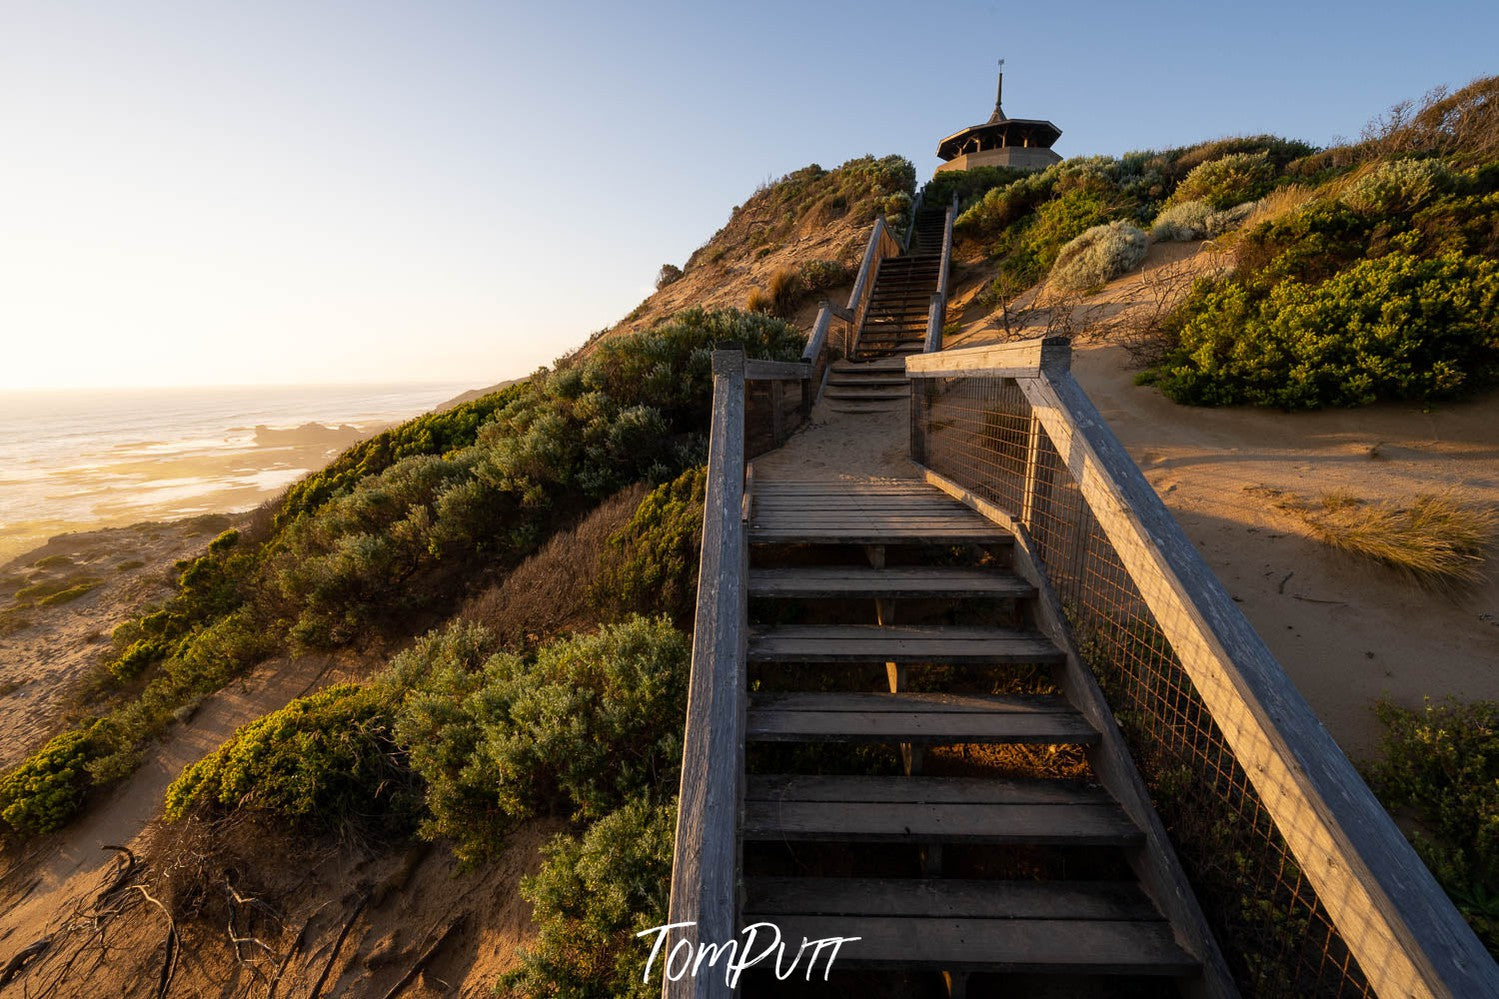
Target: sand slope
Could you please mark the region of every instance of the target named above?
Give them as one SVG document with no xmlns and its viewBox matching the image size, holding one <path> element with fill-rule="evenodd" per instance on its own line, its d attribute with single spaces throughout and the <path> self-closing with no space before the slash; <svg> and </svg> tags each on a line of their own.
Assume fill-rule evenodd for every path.
<svg viewBox="0 0 1499 999">
<path fill-rule="evenodd" d="M 1074 303 L 1079 320 L 1087 320 L 1075 343 L 1074 374 L 1172 512 L 1340 744 L 1355 758 L 1373 753 L 1380 729 L 1369 706 L 1381 696 L 1415 708 L 1426 698 L 1499 699 L 1499 552 L 1492 555 L 1488 582 L 1452 595 L 1423 590 L 1388 568 L 1333 551 L 1310 534 L 1298 518 L 1276 507 L 1264 491 L 1277 490 L 1313 499 L 1334 491 L 1369 499 L 1403 500 L 1456 487 L 1470 502 L 1499 504 L 1499 393 L 1458 405 L 1385 404 L 1357 409 L 1294 414 L 1251 408 L 1206 409 L 1176 405 L 1153 388 L 1136 386 L 1130 355 L 1114 342 L 1133 314 L 1154 307 L 1148 279 L 1158 268 L 1176 266 L 1197 272 L 1218 263 L 1199 243 L 1153 245 L 1145 267 Z M 956 289 L 962 329 L 948 339 L 949 346 L 973 346 L 1007 339 L 986 310 L 974 302 L 984 269 L 972 267 L 969 283 Z M 1036 335 L 1044 330 L 1034 326 L 1018 335 Z"/>
</svg>

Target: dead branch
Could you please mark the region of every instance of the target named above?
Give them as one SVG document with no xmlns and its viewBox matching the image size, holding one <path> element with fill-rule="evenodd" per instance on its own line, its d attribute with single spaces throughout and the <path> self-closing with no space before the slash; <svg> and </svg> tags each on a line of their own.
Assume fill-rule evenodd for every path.
<svg viewBox="0 0 1499 999">
<path fill-rule="evenodd" d="M 309 995 L 308 999 L 317 999 L 336 959 L 354 923 L 362 912 L 368 901 L 368 895 L 361 895 L 356 905 L 343 926 L 332 948 L 320 974 Z"/>
<path fill-rule="evenodd" d="M 28 964 L 47 950 L 54 938 L 51 934 L 34 942 L 12 956 L 0 972 L 0 990 L 7 986 L 16 976 L 24 971 Z"/>
<path fill-rule="evenodd" d="M 422 953 L 402 977 L 388 990 L 383 999 L 393 999 L 410 984 L 432 961 L 451 937 L 464 925 L 467 919 L 467 912 L 457 919 L 451 922 L 432 944 Z"/>
</svg>

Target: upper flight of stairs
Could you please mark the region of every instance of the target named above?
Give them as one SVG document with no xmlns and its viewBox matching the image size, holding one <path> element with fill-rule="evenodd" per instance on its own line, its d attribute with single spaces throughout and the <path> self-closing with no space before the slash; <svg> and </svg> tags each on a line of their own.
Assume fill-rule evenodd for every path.
<svg viewBox="0 0 1499 999">
<path fill-rule="evenodd" d="M 1036 589 L 1012 571 L 1012 536 L 931 486 L 916 480 L 785 481 L 755 477 L 747 532 L 750 541 L 748 668 L 752 685 L 746 719 L 745 800 L 740 829 L 744 866 L 742 923 L 774 922 L 787 939 L 860 936 L 840 950 L 836 968 L 845 974 L 883 975 L 866 994 L 1011 995 L 1031 976 L 1044 975 L 1073 994 L 1175 994 L 1174 982 L 1200 970 L 1132 874 L 1127 854 L 1142 848 L 1146 837 L 1109 793 L 1085 778 L 1058 778 L 1043 768 L 983 765 L 987 758 L 1042 760 L 1098 745 L 1100 733 L 1045 679 L 1065 656 L 1035 625 Z M 897 772 L 872 773 L 863 752 L 886 746 Z M 776 995 L 781 983 L 766 975 L 741 984 L 745 995 Z"/>
<path fill-rule="evenodd" d="M 823 396 L 832 411 L 854 413 L 876 412 L 903 407 L 909 399 L 909 386 L 904 374 L 904 357 L 924 350 L 931 296 L 937 291 L 946 208 L 918 211 L 908 252 L 880 260 L 851 358 L 831 366 Z"/>
<path fill-rule="evenodd" d="M 866 360 L 921 352 L 924 344 L 931 297 L 937 290 L 946 213 L 945 207 L 921 210 L 917 215 L 909 249 L 902 255 L 882 259 L 879 263 L 871 293 L 857 337 L 855 360 Z"/>
</svg>

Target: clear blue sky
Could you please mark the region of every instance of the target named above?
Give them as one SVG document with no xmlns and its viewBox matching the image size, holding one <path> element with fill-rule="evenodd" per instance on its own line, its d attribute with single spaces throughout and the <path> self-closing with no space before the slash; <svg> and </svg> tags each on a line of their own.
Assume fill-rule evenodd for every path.
<svg viewBox="0 0 1499 999">
<path fill-rule="evenodd" d="M 0 1 L 0 386 L 445 380 L 484 384 L 533 370 L 628 312 L 647 292 L 660 263 L 683 261 L 759 183 L 814 161 L 828 167 L 865 152 L 907 154 L 928 177 L 937 139 L 990 113 L 995 58 L 1007 57 L 1006 110 L 1014 116 L 1051 118 L 1064 130 L 1057 149 L 1066 156 L 1178 144 L 1218 135 L 1270 131 L 1320 143 L 1351 135 L 1392 102 L 1498 70 L 1499 6 L 1491 2 L 1422 5 L 1161 3 L 376 3 L 22 3 Z"/>
</svg>

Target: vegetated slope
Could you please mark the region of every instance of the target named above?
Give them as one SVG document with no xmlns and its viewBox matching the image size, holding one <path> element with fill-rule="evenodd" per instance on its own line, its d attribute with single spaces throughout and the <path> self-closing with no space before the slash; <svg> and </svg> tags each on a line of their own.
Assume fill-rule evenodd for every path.
<svg viewBox="0 0 1499 999">
<path fill-rule="evenodd" d="M 421 835 L 489 870 L 512 842 L 569 819 L 574 838 L 555 843 L 531 897 L 540 911 L 537 955 L 518 964 L 512 995 L 550 986 L 579 935 L 597 943 L 598 963 L 565 961 L 579 983 L 619 982 L 632 912 L 656 912 L 665 876 L 642 877 L 640 866 L 668 863 L 687 644 L 667 619 L 629 617 L 633 611 L 689 619 L 695 573 L 712 342 L 738 340 L 753 357 L 798 357 L 806 333 L 768 314 L 693 307 L 647 327 L 626 328 L 518 384 L 402 425 L 359 444 L 178 566 L 175 594 L 119 627 L 89 714 L 0 778 L 0 811 L 19 899 L 28 893 L 21 838 L 54 833 L 130 773 L 162 733 L 191 722 L 195 704 L 277 652 L 356 649 L 367 664 L 461 608 L 468 623 L 438 630 L 367 683 L 335 687 L 289 705 L 238 734 L 170 794 L 174 818 L 199 825 L 190 849 L 171 834 L 132 842 L 152 855 L 122 871 L 119 891 L 138 884 L 199 939 L 198 982 L 267 974 L 262 941 L 253 958 L 213 927 L 219 918 L 272 939 L 290 974 L 315 977 L 289 917 L 322 910 L 330 885 L 293 884 L 234 856 L 236 835 L 282 843 L 261 856 L 295 856 L 336 844 L 349 864 L 374 863 Z M 787 262 L 775 308 L 783 313 L 839 271 L 822 256 L 801 259 L 794 220 L 811 212 L 835 231 L 831 239 L 803 240 L 803 250 L 864 241 L 876 213 L 909 208 L 911 165 L 889 158 L 800 172 L 756 194 L 755 205 L 775 204 L 781 224 L 768 230 L 737 212 L 702 273 L 756 276 L 765 268 L 739 264 L 739 252 Z M 546 590 L 560 550 L 584 583 L 552 600 L 566 612 L 509 630 L 509 645 L 481 624 L 497 598 L 548 599 L 519 591 L 525 577 Z M 13 951 L 45 938 L 27 974 L 64 975 L 95 944 L 61 910 L 51 923 L 5 927 Z M 149 956 L 127 951 L 83 980 L 74 974 L 59 994 L 92 994 L 113 974 L 122 992 L 147 989 Z M 398 957 L 426 965 L 428 940 L 380 941 L 356 932 L 360 944 L 338 959 L 339 976 Z M 618 629 L 574 641 L 554 633 L 560 622 L 585 630 L 616 619 Z M 549 729 L 555 698 L 575 698 L 566 730 Z M 375 924 L 352 895 L 339 903 L 362 930 Z M 267 893 L 246 909 L 241 885 L 255 878 Z M 119 897 L 108 894 L 103 919 L 126 923 Z M 534 553 L 543 569 L 509 576 Z M 501 753 L 481 770 L 486 745 Z M 592 710 L 598 718 L 591 730 L 577 725 Z M 500 881 L 513 893 L 516 869 Z"/>
<path fill-rule="evenodd" d="M 1069 162 L 1023 180 L 998 174 L 968 178 L 949 346 L 1042 335 L 1074 336 L 1075 372 L 1159 492 L 1343 746 L 1370 762 L 1374 784 L 1390 807 L 1418 816 L 1425 829 L 1417 848 L 1490 949 L 1499 952 L 1492 888 L 1499 850 L 1487 834 L 1499 809 L 1492 773 L 1499 652 L 1499 582 L 1491 569 L 1499 466 L 1494 459 L 1499 342 L 1499 77 L 1398 108 L 1353 145 L 1295 155 L 1296 144 L 1269 137 L 1223 140 L 1188 149 Z M 1147 257 L 1124 270 L 1101 265 L 1081 287 L 1056 279 L 1067 243 L 1108 224 L 1134 226 L 1154 238 Z M 1391 525 L 1375 547 L 1358 542 L 1377 525 Z M 1144 363 L 1147 386 L 1132 386 L 1128 368 Z M 1167 401 L 1221 407 L 1196 414 Z"/>
<path fill-rule="evenodd" d="M 666 263 L 658 277 L 657 290 L 614 327 L 595 336 L 616 335 L 646 329 L 690 306 L 746 308 L 755 292 L 771 296 L 762 306 L 788 318 L 823 295 L 850 285 L 876 218 L 884 217 L 901 232 L 908 222 L 915 186 L 914 167 L 900 156 L 865 156 L 828 171 L 813 163 L 759 189 L 743 204 L 733 208 L 729 221 L 680 265 Z M 769 295 L 774 285 L 781 294 Z"/>
</svg>

